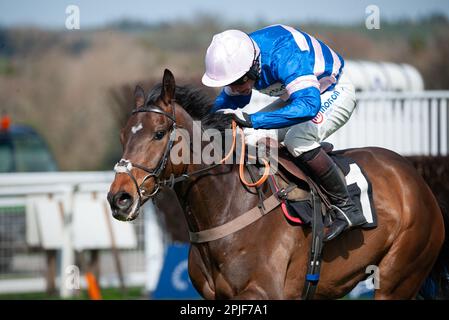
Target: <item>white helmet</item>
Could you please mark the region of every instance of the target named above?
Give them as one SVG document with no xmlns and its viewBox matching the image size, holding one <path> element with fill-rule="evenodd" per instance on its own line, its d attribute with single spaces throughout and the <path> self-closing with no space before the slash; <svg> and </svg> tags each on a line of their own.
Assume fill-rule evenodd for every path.
<svg viewBox="0 0 449 320">
<path fill-rule="evenodd" d="M 212 87 L 220 87 L 228 85 L 237 80 L 248 72 L 252 66 L 255 58 L 255 46 L 251 38 L 244 32 L 237 30 L 227 30 L 214 36 L 210 45 L 207 50 L 205 59 L 206 71 L 202 78 L 202 83 L 207 86 Z"/>
</svg>

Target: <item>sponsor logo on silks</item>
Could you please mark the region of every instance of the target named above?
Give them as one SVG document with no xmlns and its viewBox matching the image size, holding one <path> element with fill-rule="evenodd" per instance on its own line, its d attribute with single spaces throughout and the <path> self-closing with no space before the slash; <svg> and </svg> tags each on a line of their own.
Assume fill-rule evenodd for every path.
<svg viewBox="0 0 449 320">
<path fill-rule="evenodd" d="M 340 94 L 340 92 L 336 90 L 335 90 L 329 98 L 321 104 L 321 107 L 318 113 L 311 121 L 316 124 L 319 124 L 323 122 L 325 112 L 329 109 Z"/>
</svg>

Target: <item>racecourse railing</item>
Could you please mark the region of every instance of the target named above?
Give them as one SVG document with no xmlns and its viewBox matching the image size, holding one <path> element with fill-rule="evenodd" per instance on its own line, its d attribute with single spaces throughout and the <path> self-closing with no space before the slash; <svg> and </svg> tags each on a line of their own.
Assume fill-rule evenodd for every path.
<svg viewBox="0 0 449 320">
<path fill-rule="evenodd" d="M 85 215 L 86 211 L 104 207 L 107 191 L 114 176 L 113 172 L 48 172 L 44 173 L 22 173 L 0 174 L 0 293 L 27 292 L 45 291 L 49 284 L 49 269 L 53 267 L 48 262 L 52 252 L 57 254 L 53 256 L 56 264 L 55 284 L 61 295 L 66 297 L 76 293 L 72 280 L 68 281 L 70 266 L 77 266 L 80 260 L 75 258 L 84 257 L 86 252 L 94 253 L 96 244 L 90 245 L 83 240 L 84 234 L 74 235 L 76 215 Z M 125 286 L 139 286 L 151 291 L 156 286 L 163 257 L 163 244 L 152 206 L 146 206 L 144 215 L 131 224 L 135 234 L 135 246 L 122 249 L 117 244 Z M 98 280 L 102 287 L 120 286 L 120 281 L 111 247 L 103 241 L 96 251 L 100 276 Z M 81 289 L 87 287 L 83 275 L 86 270 L 86 263 L 83 263 L 79 281 Z M 39 235 L 39 230 L 33 232 L 37 225 L 46 226 L 47 231 L 55 235 Z M 123 227 L 113 227 L 115 240 L 119 241 Z M 77 248 L 76 239 L 84 245 L 85 249 Z M 99 212 L 98 217 L 105 219 L 104 212 Z M 40 212 L 35 211 L 36 207 L 40 207 Z M 130 237 L 129 227 L 126 237 Z M 51 239 L 43 242 L 43 238 Z M 95 196 L 94 201 L 89 195 Z M 102 230 L 98 230 L 99 236 Z"/>
</svg>

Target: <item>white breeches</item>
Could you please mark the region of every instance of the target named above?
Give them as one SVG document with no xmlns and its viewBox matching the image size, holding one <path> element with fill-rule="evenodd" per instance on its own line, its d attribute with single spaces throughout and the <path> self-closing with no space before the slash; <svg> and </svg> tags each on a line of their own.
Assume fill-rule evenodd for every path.
<svg viewBox="0 0 449 320">
<path fill-rule="evenodd" d="M 245 133 L 247 143 L 254 144 L 259 139 L 266 136 L 276 138 L 284 144 L 292 155 L 296 157 L 303 153 L 314 149 L 320 146 L 320 142 L 324 140 L 346 123 L 349 119 L 356 106 L 355 91 L 353 84 L 343 72 L 340 78 L 333 90 L 325 92 L 321 96 L 321 107 L 319 112 L 315 118 L 311 120 L 289 127 L 271 130 L 246 128 Z M 286 102 L 279 99 L 269 105 L 256 111 L 265 111 L 275 110 L 286 105 Z M 256 112 L 253 108 L 251 113 Z"/>
</svg>

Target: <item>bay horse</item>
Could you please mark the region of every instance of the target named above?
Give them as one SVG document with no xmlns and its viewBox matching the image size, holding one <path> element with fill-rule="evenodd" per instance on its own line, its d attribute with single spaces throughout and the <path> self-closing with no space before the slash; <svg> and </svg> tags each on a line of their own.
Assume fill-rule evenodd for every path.
<svg viewBox="0 0 449 320">
<path fill-rule="evenodd" d="M 192 135 L 195 120 L 203 120 L 202 126 L 229 126 L 230 120 L 224 115 L 208 113 L 212 100 L 196 91 L 176 86 L 174 76 L 169 70 L 165 70 L 162 83 L 146 97 L 142 88 L 136 87 L 134 109 L 120 135 L 123 148 L 122 159 L 117 166 L 117 172 L 107 196 L 115 219 L 130 221 L 138 216 L 140 206 L 159 192 L 161 178 L 188 177 L 173 186 L 184 211 L 185 218 L 190 231 L 206 230 L 226 223 L 257 206 L 260 197 L 241 183 L 237 164 L 210 165 L 203 163 L 173 163 L 169 156 L 170 150 L 180 142 L 173 137 L 174 129 L 182 127 Z M 354 229 L 346 232 L 324 246 L 320 280 L 314 298 L 319 299 L 333 299 L 342 297 L 352 290 L 360 280 L 367 278 L 366 269 L 369 265 L 378 266 L 379 286 L 375 291 L 374 299 L 414 299 L 437 260 L 445 239 L 443 216 L 435 197 L 423 179 L 406 159 L 390 150 L 369 147 L 347 150 L 343 153 L 352 158 L 364 169 L 372 184 L 378 227 L 368 230 Z M 195 288 L 205 299 L 300 299 L 306 275 L 311 235 L 310 230 L 289 224 L 279 206 L 262 218 L 240 230 L 217 240 L 191 244 L 189 255 L 189 274 Z M 198 177 L 185 175 L 202 169 L 208 170 Z M 263 187 L 267 197 L 271 192 L 269 188 Z"/>
</svg>

